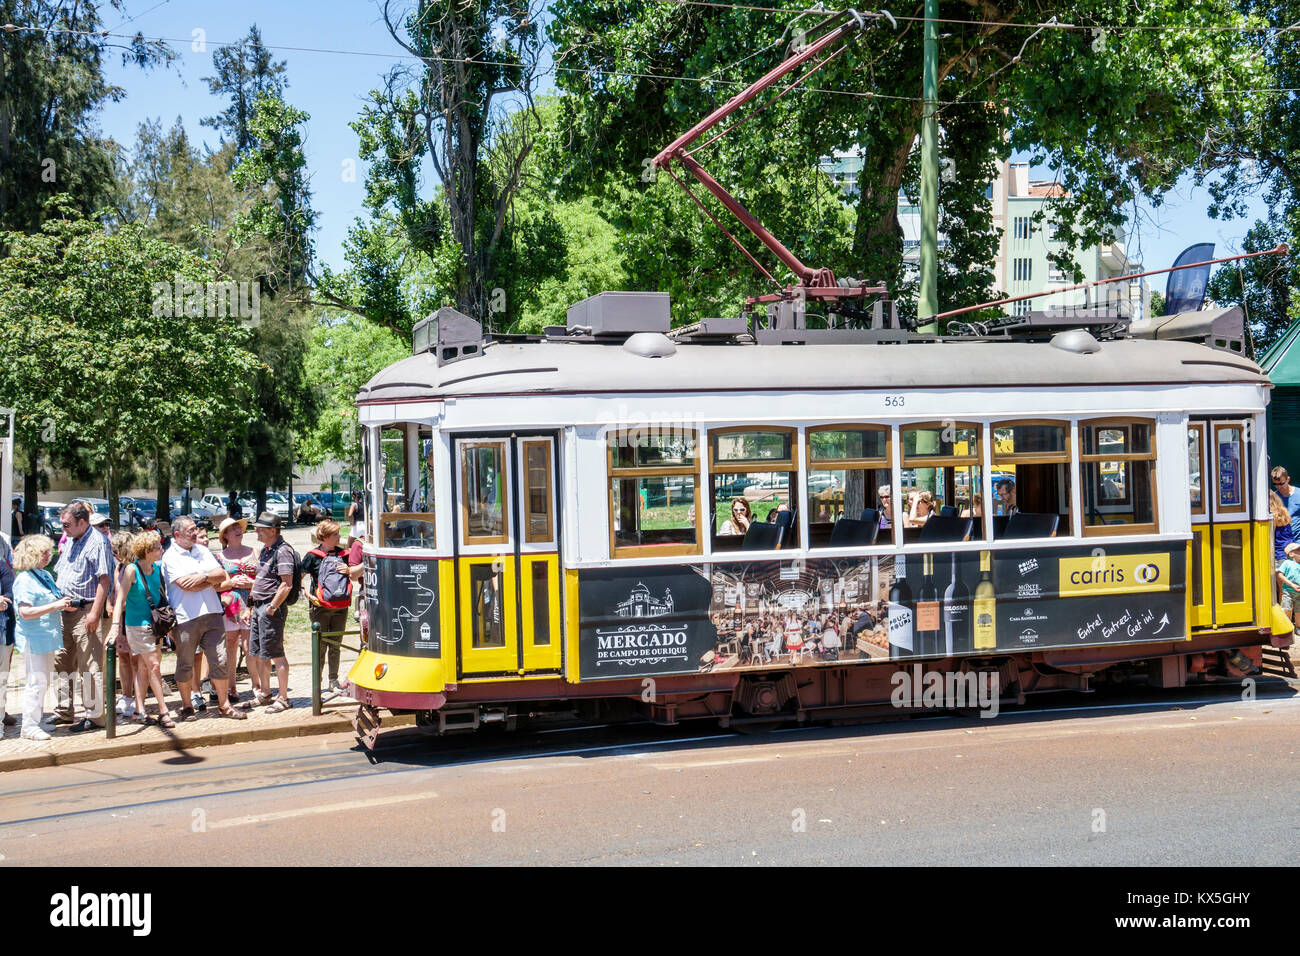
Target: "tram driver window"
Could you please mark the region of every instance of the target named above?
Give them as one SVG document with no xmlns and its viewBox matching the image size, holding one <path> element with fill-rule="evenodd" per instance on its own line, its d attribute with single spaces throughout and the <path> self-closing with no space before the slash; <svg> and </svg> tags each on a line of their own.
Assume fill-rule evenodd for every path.
<svg viewBox="0 0 1300 956">
<path fill-rule="evenodd" d="M 697 456 L 698 436 L 692 431 L 670 428 L 640 428 L 609 432 L 607 437 L 610 490 L 611 557 L 699 554 L 702 541 L 697 531 L 699 507 L 696 477 L 698 473 Z"/>
<path fill-rule="evenodd" d="M 958 422 L 935 422 L 904 426 L 900 432 L 902 448 L 899 490 L 905 543 L 919 541 L 922 527 L 933 517 L 938 516 L 946 520 L 966 518 L 972 519 L 971 538 L 982 538 L 984 506 L 981 491 L 982 476 L 980 443 L 981 425 Z"/>
<path fill-rule="evenodd" d="M 798 531 L 794 495 L 798 489 L 794 430 L 787 428 L 760 428 L 745 426 L 710 431 L 711 524 L 712 544 L 714 551 L 739 550 L 748 537 L 752 543 L 759 537 L 749 532 L 750 525 L 758 521 L 780 527 L 780 532 L 765 536 L 766 540 L 779 541 L 779 548 L 798 547 Z"/>
<path fill-rule="evenodd" d="M 807 498 L 805 504 L 809 522 L 810 547 L 845 546 L 889 543 L 889 514 L 882 515 L 880 491 L 890 485 L 890 463 L 889 430 L 882 426 L 835 425 L 811 429 L 807 432 L 808 462 Z"/>
<path fill-rule="evenodd" d="M 1093 535 L 1153 532 L 1158 531 L 1154 431 L 1153 423 L 1143 420 L 1119 419 L 1081 422 L 1079 429 L 1084 535 Z"/>
<path fill-rule="evenodd" d="M 433 431 L 428 425 L 400 424 L 386 428 L 382 431 L 380 465 L 384 472 L 384 511 L 379 517 L 379 538 L 382 546 L 432 548 L 437 544 L 433 514 Z M 408 467 L 413 461 L 414 472 Z"/>
<path fill-rule="evenodd" d="M 992 481 L 993 491 L 991 506 L 994 538 L 1066 536 L 1071 535 L 1069 425 L 1064 422 L 1044 421 L 1001 422 L 993 425 Z"/>
</svg>

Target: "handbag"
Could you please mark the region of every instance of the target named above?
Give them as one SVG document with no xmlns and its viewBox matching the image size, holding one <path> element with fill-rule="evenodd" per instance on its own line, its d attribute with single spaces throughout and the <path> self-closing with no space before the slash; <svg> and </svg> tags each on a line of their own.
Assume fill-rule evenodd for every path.
<svg viewBox="0 0 1300 956">
<path fill-rule="evenodd" d="M 139 576 L 150 608 L 151 628 L 155 636 L 161 638 L 166 636 L 177 624 L 177 619 L 175 611 L 165 600 L 155 606 L 148 584 L 147 577 L 140 568 L 137 561 L 137 572 Z M 162 579 L 162 573 L 160 568 L 160 582 Z M 159 597 L 164 598 L 165 593 Z"/>
</svg>

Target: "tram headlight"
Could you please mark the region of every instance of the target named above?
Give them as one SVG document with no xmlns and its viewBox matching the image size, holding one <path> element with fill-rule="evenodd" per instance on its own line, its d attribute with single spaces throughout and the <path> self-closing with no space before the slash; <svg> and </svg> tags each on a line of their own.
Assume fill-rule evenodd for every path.
<svg viewBox="0 0 1300 956">
<path fill-rule="evenodd" d="M 385 663 L 380 663 L 375 668 L 374 675 L 376 680 L 380 680 L 385 676 L 389 666 Z"/>
</svg>

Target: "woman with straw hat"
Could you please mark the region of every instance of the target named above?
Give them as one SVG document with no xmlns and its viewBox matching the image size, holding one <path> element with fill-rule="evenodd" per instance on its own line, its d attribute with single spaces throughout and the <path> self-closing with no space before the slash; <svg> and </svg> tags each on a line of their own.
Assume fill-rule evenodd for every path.
<svg viewBox="0 0 1300 956">
<path fill-rule="evenodd" d="M 228 702 L 232 705 L 238 705 L 237 676 L 238 655 L 241 646 L 247 656 L 250 628 L 251 611 L 249 595 L 256 571 L 256 558 L 252 548 L 243 544 L 242 539 L 247 527 L 247 520 L 228 517 L 219 524 L 217 559 L 229 576 L 227 584 L 218 587 L 224 608 L 226 648 L 230 671 Z M 258 703 L 269 700 L 269 688 L 253 687 Z"/>
</svg>

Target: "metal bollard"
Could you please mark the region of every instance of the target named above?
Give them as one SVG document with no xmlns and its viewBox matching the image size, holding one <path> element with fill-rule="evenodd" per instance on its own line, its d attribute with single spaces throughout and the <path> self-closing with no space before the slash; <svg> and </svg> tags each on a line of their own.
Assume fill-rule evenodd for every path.
<svg viewBox="0 0 1300 956">
<path fill-rule="evenodd" d="M 322 704 L 320 686 L 321 660 L 320 642 L 321 636 L 321 630 L 319 621 L 314 621 L 311 625 L 312 638 L 311 647 L 311 666 L 312 672 L 311 685 L 312 716 L 318 716 L 322 715 Z"/>
<path fill-rule="evenodd" d="M 116 701 L 115 696 L 116 674 L 116 653 L 115 642 L 109 641 L 106 650 L 103 698 L 104 696 L 106 739 L 114 739 L 116 735 Z"/>
</svg>

